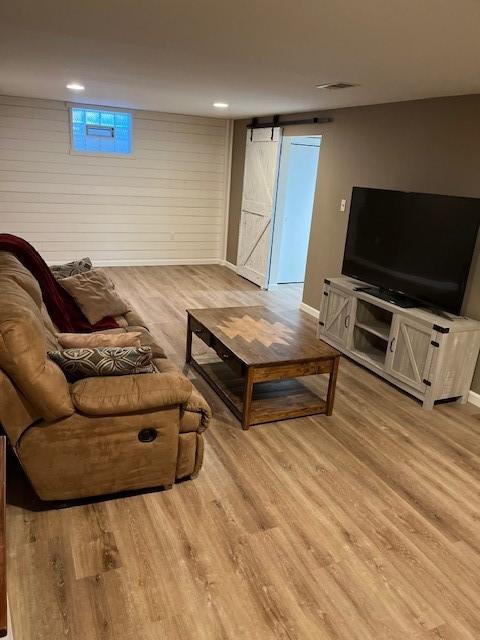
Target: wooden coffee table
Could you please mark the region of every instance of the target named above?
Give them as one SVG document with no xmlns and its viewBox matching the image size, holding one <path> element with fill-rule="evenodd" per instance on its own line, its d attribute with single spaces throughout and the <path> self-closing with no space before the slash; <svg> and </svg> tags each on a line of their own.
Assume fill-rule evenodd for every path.
<svg viewBox="0 0 480 640">
<path fill-rule="evenodd" d="M 242 429 L 248 429 L 250 425 L 322 413 L 332 415 L 340 353 L 325 343 L 317 339 L 312 330 L 292 323 L 264 307 L 257 306 L 187 310 L 188 317 L 186 355 L 186 362 L 207 380 L 242 423 Z M 330 374 L 326 400 L 321 397 L 301 382 L 297 378 L 318 374 Z M 200 360 L 192 356 L 192 335 L 198 336 L 211 350 Z"/>
</svg>

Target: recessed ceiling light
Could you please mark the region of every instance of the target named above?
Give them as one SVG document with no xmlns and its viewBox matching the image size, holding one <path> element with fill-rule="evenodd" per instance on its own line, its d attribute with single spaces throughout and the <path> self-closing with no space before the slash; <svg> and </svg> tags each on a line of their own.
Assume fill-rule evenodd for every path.
<svg viewBox="0 0 480 640">
<path fill-rule="evenodd" d="M 316 84 L 316 88 L 321 89 L 326 89 L 330 90 L 343 89 L 355 87 L 356 85 L 352 83 L 344 82 L 336 82 L 334 83 L 324 83 L 317 85 Z"/>
<path fill-rule="evenodd" d="M 215 108 L 219 108 L 221 109 L 228 108 L 229 106 L 229 104 L 224 102 L 217 102 L 213 103 L 213 105 Z"/>
<path fill-rule="evenodd" d="M 70 83 L 66 85 L 66 88 L 73 91 L 83 91 L 85 90 L 85 86 L 81 84 L 77 83 Z"/>
</svg>

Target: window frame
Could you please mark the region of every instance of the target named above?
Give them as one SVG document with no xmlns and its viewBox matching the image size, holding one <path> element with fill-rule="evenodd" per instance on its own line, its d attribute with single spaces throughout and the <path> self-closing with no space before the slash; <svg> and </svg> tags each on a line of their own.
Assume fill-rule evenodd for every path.
<svg viewBox="0 0 480 640">
<path fill-rule="evenodd" d="M 68 111 L 69 135 L 70 139 L 69 152 L 70 155 L 111 158 L 122 159 L 127 160 L 135 157 L 134 150 L 134 124 L 135 120 L 133 111 L 129 109 L 123 108 L 80 103 L 67 103 Z M 72 109 L 76 109 L 74 108 L 97 111 L 116 112 L 129 114 L 130 118 L 130 153 L 123 153 L 99 151 L 84 151 L 74 149 L 73 142 L 73 126 Z"/>
</svg>

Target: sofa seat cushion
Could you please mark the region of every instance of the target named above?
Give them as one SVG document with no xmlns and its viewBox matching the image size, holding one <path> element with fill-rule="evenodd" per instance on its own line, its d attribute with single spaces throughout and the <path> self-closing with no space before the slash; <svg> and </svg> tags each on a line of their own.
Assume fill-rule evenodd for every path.
<svg viewBox="0 0 480 640">
<path fill-rule="evenodd" d="M 72 384 L 71 391 L 73 403 L 78 411 L 87 415 L 111 415 L 137 412 L 187 403 L 192 391 L 192 386 L 188 379 L 178 373 L 161 374 L 157 373 L 116 377 L 107 377 L 87 378 Z"/>
</svg>

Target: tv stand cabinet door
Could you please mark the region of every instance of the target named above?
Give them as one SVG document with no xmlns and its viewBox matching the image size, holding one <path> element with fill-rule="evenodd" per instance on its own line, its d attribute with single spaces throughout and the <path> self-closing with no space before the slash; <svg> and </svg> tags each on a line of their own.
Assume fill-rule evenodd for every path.
<svg viewBox="0 0 480 640">
<path fill-rule="evenodd" d="M 351 330 L 354 324 L 354 311 L 356 300 L 353 296 L 333 287 L 326 287 L 324 294 L 324 301 L 323 303 L 326 307 L 323 331 L 322 333 L 327 337 L 333 340 L 339 345 L 344 347 L 348 347 L 350 342 Z"/>
<path fill-rule="evenodd" d="M 425 381 L 432 357 L 432 350 L 431 339 L 432 329 L 398 314 L 394 314 L 392 329 L 388 347 L 385 370 L 391 375 L 412 387 L 421 391 L 425 391 L 427 387 Z"/>
</svg>

